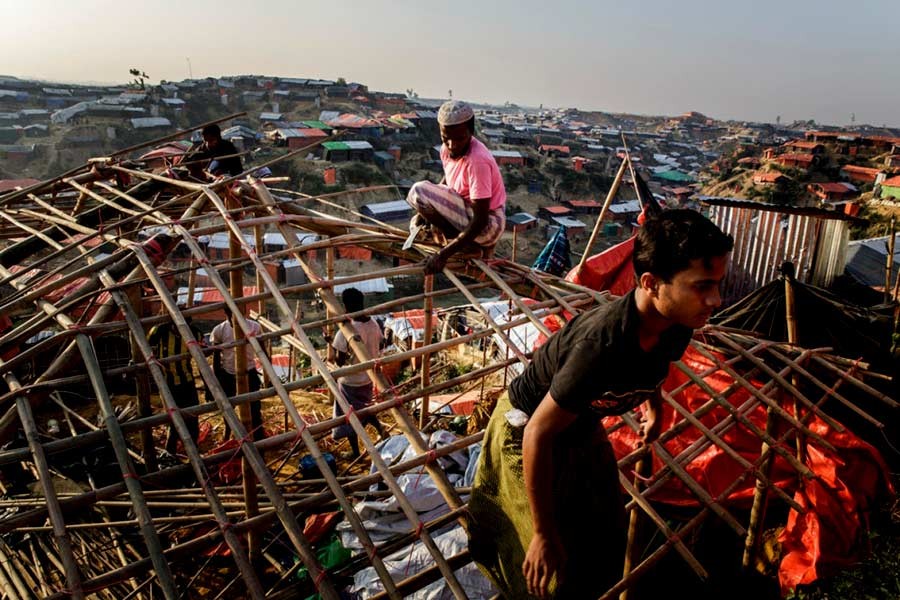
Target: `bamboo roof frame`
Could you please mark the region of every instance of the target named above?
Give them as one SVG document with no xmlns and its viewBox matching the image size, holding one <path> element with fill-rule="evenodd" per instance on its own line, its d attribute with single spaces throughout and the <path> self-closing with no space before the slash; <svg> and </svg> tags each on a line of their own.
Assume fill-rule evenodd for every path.
<svg viewBox="0 0 900 600">
<path fill-rule="evenodd" d="M 453 571 L 472 561 L 467 552 L 445 557 L 434 542 L 433 533 L 452 522 L 467 526 L 464 496 L 448 480 L 437 459 L 482 441 L 480 431 L 439 449 L 429 449 L 419 428 L 433 422 L 427 411 L 428 396 L 528 362 L 531 352 L 512 343 L 509 331 L 528 322 L 547 336 L 546 316 L 567 317 L 610 300 L 608 296 L 508 261 L 457 258 L 442 272 L 451 287 L 435 290 L 420 263 L 435 247 L 424 242 L 402 251 L 405 231 L 345 209 L 343 218 L 310 208 L 317 203 L 334 211 L 337 196 L 385 189 L 376 187 L 316 197 L 271 188 L 248 173 L 208 184 L 178 180 L 145 170 L 128 158 L 136 150 L 186 134 L 189 130 L 96 159 L 53 179 L 0 196 L 0 237 L 19 239 L 0 251 L 0 313 L 16 316 L 16 327 L 0 335 L 0 350 L 18 345 L 48 327 L 56 334 L 0 363 L 7 390 L 0 397 L 0 438 L 24 431 L 27 446 L 0 450 L 0 465 L 29 464 L 42 494 L 0 497 L 0 508 L 17 511 L 0 516 L 0 587 L 8 598 L 120 598 L 179 597 L 175 572 L 179 559 L 225 543 L 235 564 L 231 582 L 215 592 L 224 594 L 234 585 L 251 598 L 279 597 L 291 588 L 287 570 L 245 538 L 267 530 L 295 553 L 323 598 L 337 598 L 338 579 L 372 565 L 385 591 L 373 597 L 400 598 L 442 578 L 456 599 L 468 597 Z M 684 540 L 711 515 L 751 542 L 760 524 L 739 522 L 727 505 L 728 495 L 747 479 L 796 511 L 803 508 L 769 480 L 765 464 L 776 453 L 802 477 L 816 477 L 789 446 L 796 437 L 827 452 L 833 448 L 806 425 L 813 414 L 839 429 L 824 403 L 833 399 L 880 429 L 883 425 L 840 387 L 896 410 L 897 402 L 874 387 L 883 378 L 860 362 L 831 355 L 827 349 L 803 349 L 723 328 L 707 327 L 691 344 L 715 366 L 701 374 L 677 362 L 689 381 L 662 399 L 684 418 L 650 446 L 639 448 L 618 462 L 629 509 L 656 527 L 666 540 L 642 561 L 636 561 L 603 599 L 625 592 L 663 557 L 674 550 L 700 579 L 709 574 Z M 435 300 L 452 294 L 462 295 L 484 321 L 470 333 L 430 342 L 394 355 L 373 358 L 353 335 L 348 318 L 423 304 L 430 315 Z M 310 251 L 356 245 L 412 263 L 340 278 L 340 284 L 380 277 L 423 277 L 423 292 L 346 314 L 332 290 L 338 280 L 320 273 Z M 206 360 L 211 351 L 194 338 L 187 319 L 224 306 L 231 310 L 238 334 L 231 348 L 251 347 L 266 376 L 261 390 L 227 395 Z M 165 381 L 164 365 L 185 357 L 155 357 L 145 337 L 150 326 L 171 322 L 187 342 L 189 357 L 214 400 L 182 410 Z M 336 573 L 322 568 L 299 523 L 300 514 L 340 509 L 365 548 Z M 81 492 L 58 492 L 55 456 L 108 443 L 112 446 L 123 481 Z M 409 532 L 379 545 L 373 542 L 352 503 L 373 483 L 384 483 L 413 527 Z M 439 383 L 431 382 L 432 358 L 460 345 L 502 340 L 512 355 Z M 375 469 L 371 475 L 339 476 L 328 465 L 320 444 L 321 436 L 346 423 L 358 434 Z M 168 231 L 167 253 L 182 243 L 191 259 L 179 261 L 173 272 L 190 280 L 188 305 L 181 307 L 140 239 L 151 227 Z M 428 471 L 450 509 L 449 515 L 424 523 L 395 478 L 420 467 Z M 684 468 L 712 445 L 738 462 L 744 471 L 714 498 Z M 415 458 L 390 466 L 381 458 L 363 424 L 366 417 L 388 411 L 416 452 Z M 142 405 L 138 418 L 119 421 L 107 384 L 122 375 L 153 380 L 163 406 Z M 200 454 L 183 416 L 221 415 L 239 441 L 237 450 Z M 673 478 L 685 485 L 701 508 L 681 526 L 668 524 L 653 501 L 653 494 Z M 310 422 L 296 410 L 289 393 L 324 385 L 348 416 Z M 289 429 L 256 439 L 241 416 L 249 402 L 272 399 L 283 405 Z M 91 387 L 104 422 L 79 433 L 58 390 L 73 384 Z M 423 543 L 435 567 L 394 581 L 382 559 L 414 541 Z M 333 326 L 345 333 L 357 362 L 337 368 L 325 363 L 309 335 Z M 265 348 L 275 340 L 308 357 L 313 373 L 282 383 Z M 342 395 L 336 378 L 365 370 L 379 390 L 371 407 L 354 412 Z M 149 429 L 171 423 L 184 446 L 188 463 L 158 467 Z M 108 334 L 129 335 L 135 352 L 131 365 L 102 370 L 94 340 Z M 36 419 L 46 400 L 64 408 L 72 436 L 45 440 Z M 275 476 L 285 462 L 303 452 L 311 454 L 323 476 L 318 480 L 281 481 Z M 418 358 L 422 372 L 413 390 L 402 393 L 384 376 L 385 365 Z M 260 246 L 262 227 L 282 234 L 287 241 L 299 230 L 325 236 L 323 241 L 269 252 Z M 751 462 L 730 448 L 721 436 L 735 426 L 746 428 L 760 439 L 761 455 Z M 288 257 L 297 260 L 309 283 L 281 286 L 265 268 L 266 261 Z M 328 309 L 326 318 L 300 323 L 287 295 L 315 293 Z M 244 466 L 242 487 L 215 484 L 210 473 L 239 454 Z M 223 301 L 192 307 L 196 270 L 202 267 Z M 493 292 L 510 300 L 511 321 L 495 322 L 475 293 Z M 211 258 L 197 238 L 225 232 L 233 242 L 228 258 Z M 249 307 L 271 306 L 282 322 L 263 319 L 264 333 L 253 336 L 243 312 Z M 673 399 L 675 392 L 693 386 L 705 392 L 710 400 L 691 414 Z M 787 428 L 779 434 L 755 426 L 746 416 L 761 405 Z M 674 456 L 663 444 L 689 427 L 702 434 L 691 446 Z M 666 467 L 640 480 L 630 476 L 652 452 Z M 233 283 L 245 269 L 256 273 L 257 294 L 245 296 Z M 41 355 L 53 358 L 44 372 L 20 379 L 21 368 Z M 725 392 L 715 392 L 703 379 L 724 372 L 735 381 Z M 188 542 L 171 537 L 175 526 L 207 528 Z M 718 407 L 729 415 L 710 428 L 699 418 Z M 141 289 L 145 300 L 160 303 L 165 312 L 151 316 L 140 309 Z M 94 238 L 115 251 L 100 259 L 87 243 Z M 281 573 L 277 581 L 262 581 L 260 560 Z M 46 297 L 83 278 L 83 286 L 50 302 Z M 113 520 L 107 510 L 128 506 L 135 517 Z M 741 389 L 750 393 L 744 405 L 734 407 L 727 398 Z M 169 487 L 176 477 L 192 477 L 196 488 Z M 625 414 L 619 426 L 639 428 L 634 418 Z M 801 405 L 799 415 L 788 411 L 786 397 Z M 422 408 L 418 423 L 409 408 L 417 401 Z M 244 240 L 247 231 L 255 233 L 255 246 Z M 278 454 L 279 459 L 267 463 L 264 452 Z M 142 445 L 128 440 L 143 432 Z"/>
</svg>

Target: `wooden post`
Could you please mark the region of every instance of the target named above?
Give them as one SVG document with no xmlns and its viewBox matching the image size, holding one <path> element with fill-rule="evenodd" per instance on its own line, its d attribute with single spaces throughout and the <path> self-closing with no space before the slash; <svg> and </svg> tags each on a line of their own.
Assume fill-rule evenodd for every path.
<svg viewBox="0 0 900 600">
<path fill-rule="evenodd" d="M 262 226 L 258 224 L 254 226 L 255 246 L 255 250 L 258 256 L 264 254 L 263 245 L 263 237 Z M 256 268 L 256 287 L 258 293 L 265 289 L 264 284 L 264 280 L 260 268 Z M 260 316 L 267 317 L 266 310 L 266 301 L 264 297 L 260 297 L 257 306 L 257 311 Z M 267 374 L 264 372 L 261 377 L 261 388 L 268 388 L 268 383 Z M 267 355 L 271 357 L 271 341 L 267 341 L 265 347 Z"/>
<path fill-rule="evenodd" d="M 433 299 L 431 293 L 433 291 L 434 279 L 434 275 L 426 274 L 424 277 L 424 291 L 426 295 L 424 301 L 424 336 L 423 343 L 427 348 L 431 343 L 431 339 L 433 334 L 432 319 Z M 430 384 L 431 376 L 430 371 L 431 353 L 425 353 L 422 358 L 421 385 L 423 389 L 427 388 Z M 421 405 L 419 419 L 419 429 L 423 431 L 428 421 L 429 413 L 429 396 L 426 392 L 421 399 Z"/>
<path fill-rule="evenodd" d="M 580 270 L 588 258 L 606 213 L 619 188 L 627 166 L 627 160 L 623 160 L 608 193 L 591 235 L 577 267 Z"/>
<path fill-rule="evenodd" d="M 630 510 L 623 573 L 623 578 L 628 578 L 634 566 L 639 563 L 640 557 L 639 549 L 637 543 L 641 521 L 641 512 L 636 503 Z M 640 491 L 641 485 L 641 478 L 649 475 L 652 468 L 652 460 L 650 456 L 646 455 L 635 464 L 635 471 L 634 486 L 636 490 Z M 630 589 L 626 588 L 620 593 L 619 600 L 628 600 Z"/>
<path fill-rule="evenodd" d="M 885 276 L 884 299 L 885 303 L 889 303 L 891 299 L 892 279 L 892 275 L 894 258 L 895 236 L 895 218 L 892 216 L 890 223 L 887 244 L 887 252 L 885 268 Z"/>
<path fill-rule="evenodd" d="M 138 412 L 141 417 L 149 417 L 153 412 L 151 401 L 151 389 L 148 375 L 145 370 L 141 370 L 136 373 L 135 380 L 136 392 L 138 400 Z M 148 470 L 153 471 L 158 470 L 155 446 L 153 438 L 152 428 L 141 429 L 142 458 Z M 143 315 L 143 309 L 142 294 L 139 286 L 134 286 L 128 292 L 130 303 L 138 315 Z M 132 332 L 130 336 L 132 361 L 134 361 L 140 354 L 139 344 Z"/>
<path fill-rule="evenodd" d="M 196 271 L 198 267 L 196 259 L 192 257 L 190 264 L 188 278 L 188 289 L 185 308 L 191 308 L 194 304 L 194 296 L 196 285 L 196 278 L 197 274 Z"/>
<path fill-rule="evenodd" d="M 333 337 L 335 333 L 335 328 L 331 323 L 325 326 L 325 335 L 327 343 L 326 352 L 327 364 L 333 364 L 335 360 L 335 351 L 333 345 Z M 334 277 L 334 264 L 335 256 L 333 246 L 326 247 L 326 276 L 329 281 L 332 281 Z M 335 315 L 331 306 L 324 302 L 326 311 L 326 319 L 332 319 Z M 328 391 L 329 401 L 333 403 L 335 399 L 330 389 Z"/>
<path fill-rule="evenodd" d="M 263 254 L 264 239 L 261 225 L 258 224 L 254 226 L 254 230 L 256 249 L 258 255 Z M 262 291 L 264 288 L 263 278 L 261 272 L 257 268 L 256 275 L 256 286 L 258 291 Z M 265 299 L 260 298 L 257 309 L 258 313 L 263 316 L 267 316 L 266 311 L 266 304 Z"/>
<path fill-rule="evenodd" d="M 768 498 L 768 487 L 763 479 L 756 478 L 753 499 L 742 561 L 743 568 L 752 568 L 756 557 L 764 524 Z M 791 344 L 796 343 L 798 337 L 793 286 L 793 279 L 794 269 L 792 264 L 786 262 L 782 267 L 785 290 L 786 325 L 788 340 Z M 760 454 L 765 457 L 761 467 L 765 479 L 769 479 L 771 475 L 773 454 L 767 441 L 762 442 Z M 777 432 L 777 419 L 773 406 L 767 406 L 766 413 L 766 434 L 774 438 Z M 796 433 L 796 455 L 798 463 L 803 461 L 803 445 L 802 432 L 798 429 Z M 796 397 L 793 402 L 795 419 L 800 420 L 799 407 Z"/>
<path fill-rule="evenodd" d="M 797 344 L 799 340 L 798 335 L 798 325 L 796 317 L 796 311 L 794 291 L 794 279 L 793 264 L 790 268 L 785 270 L 784 276 L 785 290 L 785 298 L 786 320 L 788 342 L 792 344 Z M 797 460 L 803 462 L 805 454 L 804 448 L 805 444 L 803 433 L 798 430 L 795 440 Z M 796 420 L 803 422 L 798 401 L 795 397 L 792 403 Z M 798 374 L 795 370 L 792 375 L 792 384 L 796 388 L 799 384 L 799 378 Z"/>
<path fill-rule="evenodd" d="M 516 263 L 517 257 L 517 251 L 518 231 L 518 227 L 514 225 L 513 228 L 513 235 L 512 244 L 511 261 Z"/>
<path fill-rule="evenodd" d="M 240 315 L 232 314 L 231 323 L 235 345 L 234 352 L 235 393 L 239 395 L 249 391 L 247 374 L 248 368 L 246 353 L 246 342 L 244 333 L 239 324 Z M 242 460 L 242 479 L 247 519 L 259 514 L 257 490 L 257 480 L 246 456 Z M 230 293 L 233 299 L 243 298 L 243 267 L 231 269 L 229 274 Z M 245 403 L 238 406 L 238 413 L 245 429 L 252 439 L 256 437 L 255 427 L 262 425 L 253 422 L 250 404 Z M 233 230 L 229 238 L 229 251 L 232 264 L 240 262 L 243 241 Z M 260 546 L 258 532 L 248 531 L 248 551 L 252 561 L 258 558 Z M 238 202 L 229 194 L 227 198 L 229 210 L 239 207 Z"/>
</svg>

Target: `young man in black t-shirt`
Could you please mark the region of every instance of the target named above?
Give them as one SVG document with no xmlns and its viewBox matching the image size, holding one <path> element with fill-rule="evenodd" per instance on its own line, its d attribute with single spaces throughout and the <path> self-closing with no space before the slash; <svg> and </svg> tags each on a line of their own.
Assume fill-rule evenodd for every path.
<svg viewBox="0 0 900 600">
<path fill-rule="evenodd" d="M 719 287 L 724 277 L 733 240 L 698 212 L 673 209 L 647 221 L 636 237 L 633 261 L 637 288 L 628 294 L 575 317 L 536 351 L 532 361 L 498 402 L 487 428 L 471 500 L 470 552 L 507 598 L 598 598 L 621 577 L 625 535 L 625 518 L 615 458 L 600 420 L 603 416 L 620 415 L 643 404 L 642 437 L 647 444 L 659 435 L 660 390 L 671 362 L 681 358 L 695 328 L 702 327 L 721 302 Z M 526 426 L 515 427 L 506 415 L 515 408 L 529 416 Z"/>
</svg>

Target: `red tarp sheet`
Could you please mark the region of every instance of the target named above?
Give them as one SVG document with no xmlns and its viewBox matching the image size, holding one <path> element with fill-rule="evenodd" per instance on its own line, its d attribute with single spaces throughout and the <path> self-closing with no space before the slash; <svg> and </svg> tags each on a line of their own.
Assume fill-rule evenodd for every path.
<svg viewBox="0 0 900 600">
<path fill-rule="evenodd" d="M 632 264 L 632 256 L 635 238 L 631 237 L 623 242 L 611 247 L 600 253 L 589 257 L 581 269 L 574 268 L 566 276 L 566 280 L 599 291 L 607 290 L 616 295 L 624 295 L 634 287 L 634 272 Z"/>
</svg>

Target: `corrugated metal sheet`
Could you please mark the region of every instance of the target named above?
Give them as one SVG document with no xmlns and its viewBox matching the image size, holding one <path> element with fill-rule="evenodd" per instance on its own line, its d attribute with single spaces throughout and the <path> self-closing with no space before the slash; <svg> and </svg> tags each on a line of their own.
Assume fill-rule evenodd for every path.
<svg viewBox="0 0 900 600">
<path fill-rule="evenodd" d="M 267 246 L 287 246 L 284 236 L 280 233 L 276 232 L 266 232 L 263 237 L 263 243 Z M 313 243 L 318 240 L 318 235 L 311 233 L 297 232 L 294 234 L 297 242 L 300 246 Z"/>
<path fill-rule="evenodd" d="M 377 217 L 381 215 L 392 213 L 411 213 L 412 209 L 408 203 L 404 200 L 398 200 L 379 203 L 372 203 L 361 206 L 369 213 L 373 216 Z"/>
<path fill-rule="evenodd" d="M 386 278 L 382 277 L 377 279 L 358 281 L 342 284 L 337 282 L 342 278 L 336 278 L 332 291 L 339 296 L 345 289 L 352 288 L 356 288 L 364 294 L 379 293 L 387 293 L 394 287 L 388 282 Z"/>
<path fill-rule="evenodd" d="M 733 238 L 735 243 L 730 268 L 725 280 L 723 294 L 725 303 L 729 304 L 761 287 L 778 276 L 780 265 L 786 261 L 794 264 L 797 280 L 821 287 L 828 287 L 835 277 L 843 272 L 846 259 L 846 250 L 849 237 L 849 222 L 837 213 L 821 214 L 826 211 L 802 211 L 795 209 L 791 212 L 781 211 L 768 206 L 761 207 L 719 203 L 710 207 L 710 219 Z"/>
<path fill-rule="evenodd" d="M 576 229 L 585 228 L 586 226 L 584 223 L 574 218 L 566 216 L 555 216 L 551 219 L 557 224 L 567 228 L 568 229 Z"/>
<path fill-rule="evenodd" d="M 138 118 L 134 118 L 130 120 L 132 126 L 136 129 L 160 127 L 168 127 L 172 125 L 169 119 L 162 117 L 140 117 Z"/>
</svg>

